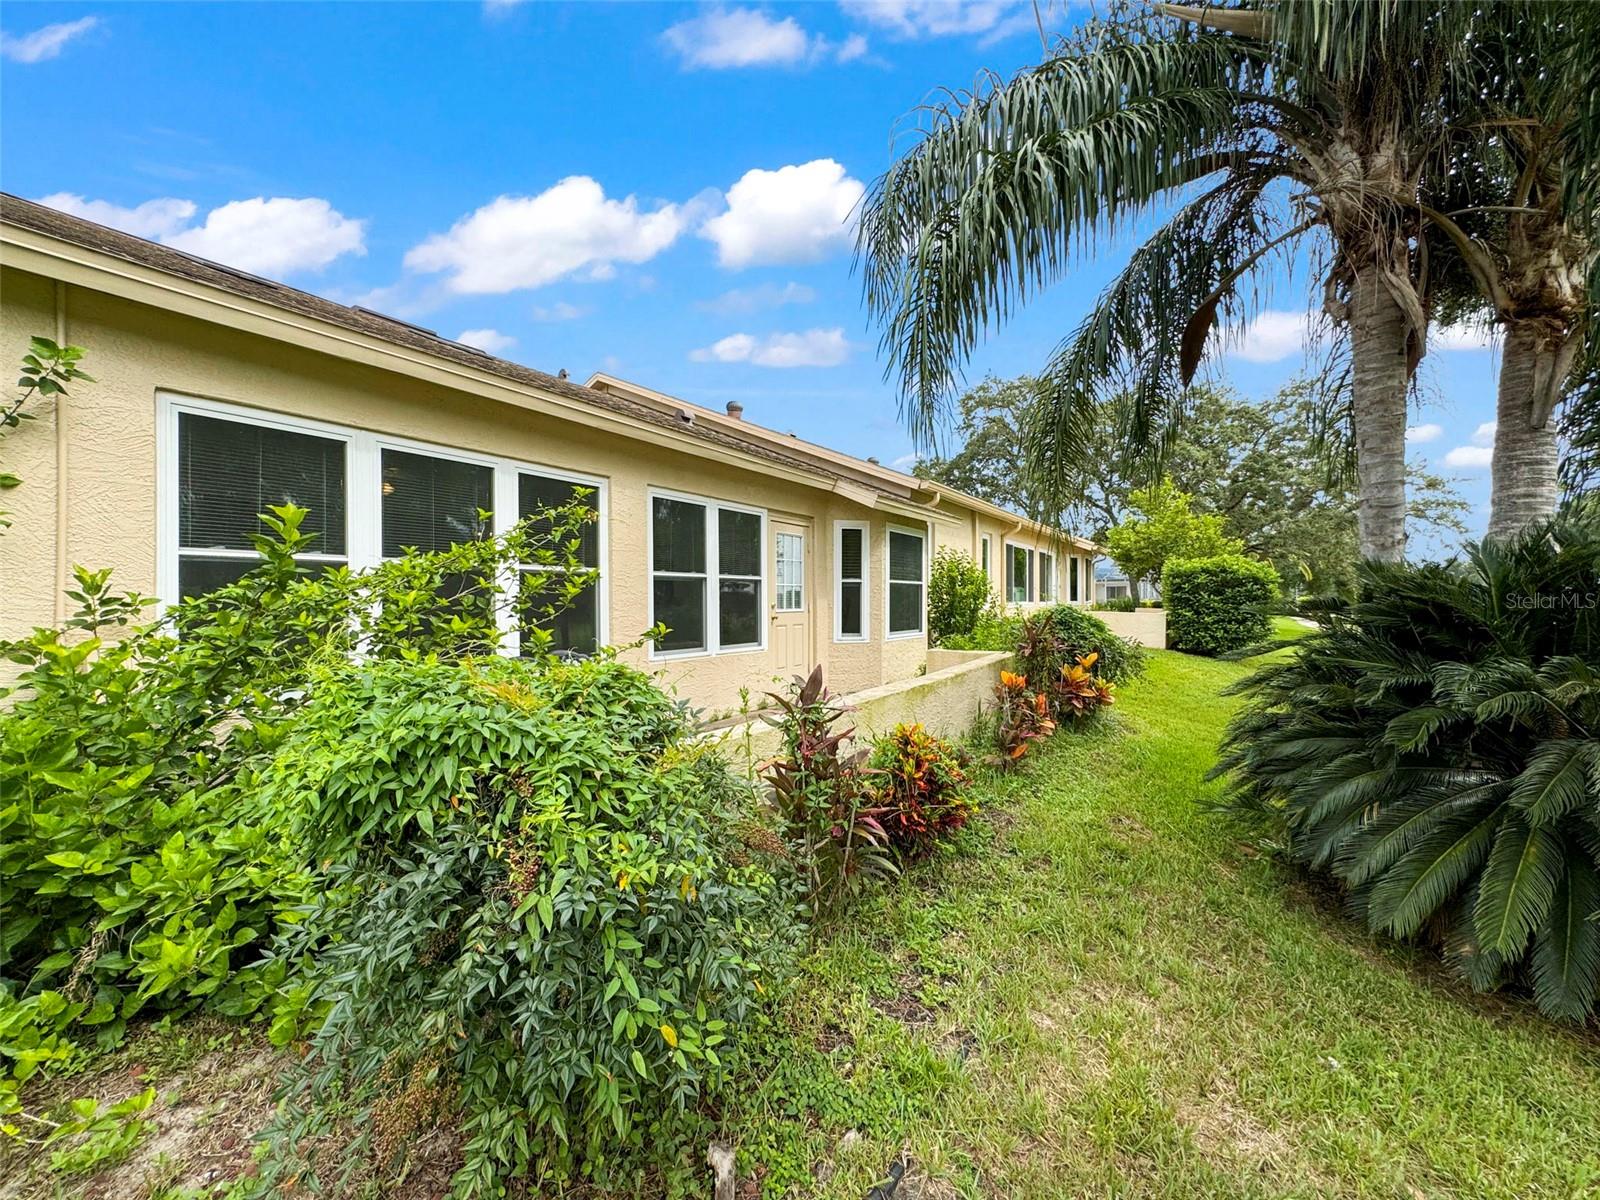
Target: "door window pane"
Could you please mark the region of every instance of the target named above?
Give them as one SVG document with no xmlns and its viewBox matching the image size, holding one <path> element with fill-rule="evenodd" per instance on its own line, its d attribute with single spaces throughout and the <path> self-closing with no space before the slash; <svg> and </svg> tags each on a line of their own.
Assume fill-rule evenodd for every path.
<svg viewBox="0 0 1600 1200">
<path fill-rule="evenodd" d="M 804 610 L 804 573 L 803 536 L 796 534 L 778 533 L 775 542 L 776 606 L 779 611 L 791 612 Z"/>
<path fill-rule="evenodd" d="M 493 505 L 493 470 L 490 466 L 389 449 L 382 451 L 382 556 L 398 557 L 410 547 L 423 552 L 446 551 L 450 546 L 480 539 L 490 534 L 490 524 L 480 515 Z"/>
</svg>

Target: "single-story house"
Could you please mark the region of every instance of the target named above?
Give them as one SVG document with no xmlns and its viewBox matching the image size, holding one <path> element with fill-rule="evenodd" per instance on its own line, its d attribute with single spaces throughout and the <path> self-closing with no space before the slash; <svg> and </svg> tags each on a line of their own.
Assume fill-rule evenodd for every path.
<svg viewBox="0 0 1600 1200">
<path fill-rule="evenodd" d="M 444 548 L 488 509 L 498 530 L 581 487 L 592 489 L 600 517 L 590 548 L 599 583 L 556 623 L 557 645 L 574 651 L 633 640 L 659 620 L 672 628 L 664 640 L 628 653 L 697 705 L 723 711 L 820 662 L 831 686 L 846 694 L 917 675 L 927 665 L 927 587 L 931 557 L 942 546 L 960 547 L 981 563 L 1007 604 L 1089 603 L 1096 546 L 943 486 L 745 420 L 737 403 L 718 412 L 603 373 L 582 384 L 510 362 L 375 311 L 343 305 L 8 195 L 0 198 L 0 351 L 16 363 L 33 334 L 85 347 L 93 379 L 58 403 L 42 398 L 4 444 L 7 465 L 25 484 L 3 497 L 14 524 L 0 539 L 0 638 L 62 620 L 72 565 L 114 568 L 114 581 L 169 603 L 236 577 L 250 566 L 255 513 L 293 499 L 320 536 L 306 563 L 374 564 L 406 547 Z"/>
</svg>

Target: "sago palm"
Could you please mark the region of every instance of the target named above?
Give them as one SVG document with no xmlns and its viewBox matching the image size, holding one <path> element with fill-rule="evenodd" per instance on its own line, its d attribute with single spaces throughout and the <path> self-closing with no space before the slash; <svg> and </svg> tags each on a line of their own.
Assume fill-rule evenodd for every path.
<svg viewBox="0 0 1600 1200">
<path fill-rule="evenodd" d="M 1267 666 L 1238 687 L 1249 702 L 1233 722 L 1217 773 L 1232 777 L 1232 809 L 1271 830 L 1298 862 L 1335 875 L 1372 931 L 1437 940 L 1480 989 L 1514 977 L 1528 980 L 1542 1009 L 1551 1015 L 1583 1020 L 1600 996 L 1600 519 L 1537 526 L 1518 539 L 1487 539 L 1460 562 L 1421 566 L 1367 564 L 1361 601 L 1326 618 L 1322 630 L 1298 643 L 1293 656 Z"/>
<path fill-rule="evenodd" d="M 1074 262 L 1158 207 L 1176 210 L 1137 250 L 1082 325 L 1055 352 L 1029 455 L 1046 495 L 1062 501 L 1095 397 L 1126 387 L 1134 398 L 1131 436 L 1150 437 L 1155 416 L 1194 374 L 1220 316 L 1241 317 L 1264 266 L 1274 258 L 1324 245 L 1326 308 L 1349 330 L 1362 552 L 1371 558 L 1402 559 L 1405 539 L 1404 432 L 1408 384 L 1425 345 L 1424 283 L 1417 257 L 1420 179 L 1442 144 L 1440 92 L 1475 16 L 1472 6 L 1408 4 L 1398 0 L 1273 0 L 1248 8 L 1159 6 L 1162 13 L 1092 24 L 1037 67 L 935 110 L 926 134 L 875 184 L 865 204 L 857 238 L 868 308 L 884 322 L 883 347 L 914 435 L 929 440 L 966 358 L 988 331 L 1039 290 L 1066 277 Z"/>
</svg>

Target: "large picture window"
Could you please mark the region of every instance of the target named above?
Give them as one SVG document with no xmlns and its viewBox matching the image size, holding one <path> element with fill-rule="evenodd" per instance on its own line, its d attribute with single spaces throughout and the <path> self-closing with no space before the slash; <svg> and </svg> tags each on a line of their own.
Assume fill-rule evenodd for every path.
<svg viewBox="0 0 1600 1200">
<path fill-rule="evenodd" d="M 841 641 L 865 641 L 869 636 L 867 627 L 868 597 L 867 563 L 868 559 L 868 527 L 863 523 L 838 523 L 835 528 L 835 638 Z"/>
<path fill-rule="evenodd" d="M 925 535 L 919 531 L 891 527 L 887 534 L 887 577 L 888 637 L 919 635 L 923 630 L 924 601 L 926 572 L 925 549 Z"/>
<path fill-rule="evenodd" d="M 654 644 L 658 653 L 685 654 L 761 648 L 766 643 L 761 601 L 765 591 L 764 549 L 765 519 L 763 512 L 722 505 L 692 497 L 657 495 L 651 497 L 651 621 L 669 626 L 668 632 Z"/>
<path fill-rule="evenodd" d="M 177 420 L 177 597 L 190 599 L 236 581 L 260 562 L 251 538 L 264 531 L 258 516 L 272 506 L 294 504 L 309 511 L 300 529 L 316 538 L 297 560 L 309 566 L 347 563 L 347 440 L 182 411 Z"/>
<path fill-rule="evenodd" d="M 234 581 L 260 562 L 250 537 L 260 531 L 259 512 L 288 502 L 308 510 L 301 529 L 316 536 L 306 552 L 296 557 L 309 567 L 345 565 L 360 571 L 412 549 L 428 552 L 508 532 L 524 514 L 570 500 L 575 486 L 586 486 L 601 520 L 583 530 L 580 554 L 585 566 L 600 567 L 605 545 L 604 481 L 551 473 L 501 457 L 463 453 L 343 427 L 160 393 L 159 462 L 158 591 L 166 602 L 198 596 Z M 606 640 L 605 591 L 597 582 L 552 621 L 556 648 L 589 651 Z M 522 632 L 505 613 L 503 650 L 518 653 Z"/>
</svg>

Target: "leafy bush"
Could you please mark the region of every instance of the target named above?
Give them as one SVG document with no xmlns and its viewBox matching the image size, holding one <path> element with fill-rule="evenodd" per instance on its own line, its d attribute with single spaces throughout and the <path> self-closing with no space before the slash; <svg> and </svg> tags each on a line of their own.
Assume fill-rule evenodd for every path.
<svg viewBox="0 0 1600 1200">
<path fill-rule="evenodd" d="M 988 577 L 969 555 L 952 547 L 943 547 L 935 553 L 931 566 L 928 594 L 928 621 L 931 640 L 936 645 L 944 645 L 946 638 L 953 636 L 967 637 L 972 635 L 980 620 L 995 607 L 995 602 Z"/>
<path fill-rule="evenodd" d="M 1298 642 L 1291 657 L 1263 668 L 1240 687 L 1251 703 L 1234 720 L 1218 771 L 1233 775 L 1232 810 L 1281 837 L 1294 860 L 1331 873 L 1347 889 L 1354 909 L 1374 931 L 1438 941 L 1477 988 L 1515 979 L 1530 981 L 1541 1009 L 1552 1016 L 1581 1019 L 1595 1011 L 1600 984 L 1600 684 L 1600 612 L 1593 603 L 1600 570 L 1600 521 L 1556 523 L 1509 545 L 1485 541 L 1458 564 L 1363 567 L 1363 599 L 1326 616 L 1322 630 Z"/>
<path fill-rule="evenodd" d="M 266 795 L 298 817 L 296 842 L 335 861 L 298 931 L 283 941 L 281 959 L 315 958 L 309 1002 L 327 1011 L 270 1134 L 264 1186 L 382 1182 L 402 1176 L 419 1137 L 441 1123 L 460 1124 L 465 1162 L 452 1182 L 457 1196 L 498 1195 L 509 1180 L 605 1176 L 727 1076 L 731 1038 L 792 943 L 791 907 L 769 869 L 753 863 L 736 833 L 752 797 L 709 747 L 692 742 L 687 717 L 642 674 L 610 659 L 538 667 L 497 658 L 472 664 L 382 662 L 330 667 L 315 680 L 312 698 L 263 777 Z"/>
<path fill-rule="evenodd" d="M 995 690 L 994 733 L 996 751 L 992 764 L 1003 768 L 1016 765 L 1027 752 L 1032 743 L 1049 736 L 1056 728 L 1050 716 L 1048 695 L 1029 687 L 1027 676 L 1003 670 Z"/>
<path fill-rule="evenodd" d="M 1168 647 L 1204 655 L 1223 654 L 1260 643 L 1271 636 L 1270 608 L 1277 597 L 1280 579 L 1272 565 L 1233 554 L 1168 562 L 1163 574 L 1162 593 L 1168 616 Z"/>
<path fill-rule="evenodd" d="M 149 599 L 111 591 L 109 572 L 76 571 L 78 610 L 62 630 L 41 629 L 0 649 L 23 669 L 0 722 L 0 852 L 0 1027 L 13 1078 L 0 1080 L 0 1112 L 16 1108 L 16 1082 L 41 1061 L 63 1064 L 83 1027 L 114 1043 L 127 1019 L 143 1008 L 209 1007 L 234 1016 L 255 1010 L 282 992 L 286 964 L 254 967 L 259 951 L 304 898 L 311 859 L 290 853 L 283 817 L 258 797 L 257 777 L 291 729 L 320 662 L 344 660 L 354 651 L 409 660 L 463 658 L 498 645 L 504 612 L 530 622 L 560 606 L 592 576 L 577 562 L 575 528 L 593 514 L 577 504 L 506 536 L 388 562 L 359 575 L 341 569 L 312 577 L 295 560 L 312 540 L 300 530 L 306 511 L 286 505 L 263 517 L 260 566 L 226 588 L 172 607 L 158 623 L 139 625 Z M 513 563 L 550 564 L 568 584 L 534 606 L 511 584 Z M 54 992 L 66 1003 L 45 1013 L 37 999 Z M 547 643 L 533 630 L 524 648 L 536 655 Z"/>
<path fill-rule="evenodd" d="M 1114 682 L 1123 682 L 1138 675 L 1144 668 L 1145 654 L 1142 648 L 1112 633 L 1103 621 L 1083 609 L 1069 605 L 1057 605 L 1023 619 L 1015 648 L 1018 665 L 1034 681 L 1053 681 L 1059 678 L 1063 669 L 1091 655 L 1095 656 L 1095 673 Z"/>
<path fill-rule="evenodd" d="M 805 879 L 806 902 L 818 914 L 836 908 L 866 885 L 898 872 L 867 765 L 870 748 L 847 749 L 854 730 L 836 728 L 849 711 L 836 695 L 825 689 L 820 664 L 806 679 L 795 678 L 785 693 L 769 695 L 779 712 L 763 718 L 782 733 L 783 751 L 761 766 L 761 777 L 768 783 L 794 859 Z"/>
<path fill-rule="evenodd" d="M 1015 652 L 1021 632 L 1022 620 L 1021 616 L 1007 616 L 996 613 L 987 613 L 979 619 L 970 635 L 951 635 L 941 640 L 940 644 L 942 648 L 954 650 L 971 650 Z"/>
<path fill-rule="evenodd" d="M 921 724 L 901 724 L 875 744 L 869 766 L 877 773 L 876 786 L 881 823 L 894 850 L 907 857 L 918 857 L 930 852 L 937 841 L 965 825 L 978 808 L 970 797 L 964 755 L 952 744 L 930 733 Z"/>
<path fill-rule="evenodd" d="M 1132 595 L 1124 597 L 1113 597 L 1103 601 L 1096 602 L 1091 606 L 1094 611 L 1134 612 L 1138 610 L 1139 603 Z"/>
</svg>

